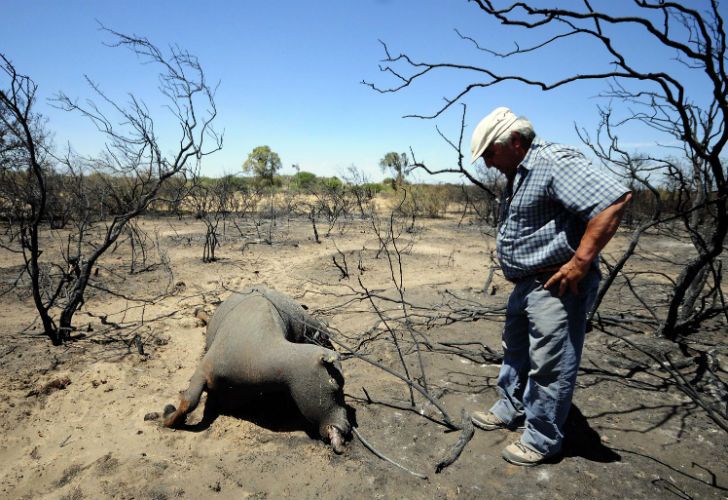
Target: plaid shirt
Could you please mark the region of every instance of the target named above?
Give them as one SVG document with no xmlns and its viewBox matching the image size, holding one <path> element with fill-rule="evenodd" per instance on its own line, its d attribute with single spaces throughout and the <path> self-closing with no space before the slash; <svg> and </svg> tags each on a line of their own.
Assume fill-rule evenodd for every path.
<svg viewBox="0 0 728 500">
<path fill-rule="evenodd" d="M 497 253 L 505 277 L 510 280 L 516 280 L 535 273 L 539 270 L 562 264 L 571 259 L 584 234 L 587 222 L 630 191 L 613 179 L 594 168 L 584 155 L 574 148 L 544 141 L 537 137 L 533 141 L 527 154 L 519 166 L 511 189 L 506 189 L 501 205 L 497 241 Z"/>
</svg>

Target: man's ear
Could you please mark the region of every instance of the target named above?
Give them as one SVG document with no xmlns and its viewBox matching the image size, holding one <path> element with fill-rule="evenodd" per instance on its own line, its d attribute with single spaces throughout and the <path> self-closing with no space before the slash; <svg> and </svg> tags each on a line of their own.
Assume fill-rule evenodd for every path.
<svg viewBox="0 0 728 500">
<path fill-rule="evenodd" d="M 511 132 L 510 140 L 510 144 L 513 149 L 518 151 L 523 150 L 523 139 L 519 132 L 515 131 Z"/>
</svg>

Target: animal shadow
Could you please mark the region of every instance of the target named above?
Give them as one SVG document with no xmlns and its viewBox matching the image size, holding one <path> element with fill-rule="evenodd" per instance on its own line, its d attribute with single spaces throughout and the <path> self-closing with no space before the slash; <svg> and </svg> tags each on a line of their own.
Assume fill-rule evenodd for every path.
<svg viewBox="0 0 728 500">
<path fill-rule="evenodd" d="M 286 392 L 259 392 L 253 393 L 231 390 L 207 394 L 202 419 L 196 424 L 186 424 L 181 428 L 193 432 L 200 432 L 209 428 L 219 415 L 223 415 L 247 421 L 274 432 L 286 432 L 303 431 L 312 439 L 319 439 L 318 429 L 301 414 L 293 398 Z M 350 422 L 356 426 L 355 410 L 348 405 L 344 405 Z"/>
</svg>

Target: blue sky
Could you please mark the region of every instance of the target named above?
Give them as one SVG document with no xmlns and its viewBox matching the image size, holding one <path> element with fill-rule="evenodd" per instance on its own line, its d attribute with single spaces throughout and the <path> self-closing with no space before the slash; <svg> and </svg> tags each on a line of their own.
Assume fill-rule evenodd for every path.
<svg viewBox="0 0 728 500">
<path fill-rule="evenodd" d="M 418 60 L 467 62 L 549 77 L 569 67 L 597 67 L 601 62 L 587 43 L 558 47 L 538 57 L 510 61 L 494 60 L 457 37 L 455 28 L 487 45 L 504 50 L 512 48 L 513 36 L 480 14 L 475 5 L 462 1 L 407 0 L 235 1 L 72 1 L 4 0 L 0 25 L 0 50 L 12 60 L 18 70 L 33 77 L 39 87 L 39 110 L 47 116 L 57 144 L 71 143 L 76 150 L 90 154 L 102 146 L 89 124 L 49 106 L 45 100 L 59 91 L 83 99 L 92 95 L 84 80 L 84 74 L 97 81 L 109 95 L 123 101 L 129 91 L 143 97 L 154 113 L 164 114 L 155 94 L 153 69 L 140 65 L 129 52 L 104 46 L 111 36 L 100 31 L 96 20 L 117 31 L 145 36 L 162 48 L 174 43 L 198 56 L 210 81 L 221 81 L 217 96 L 219 115 L 216 128 L 225 132 L 224 150 L 204 160 L 203 174 L 239 173 L 243 160 L 255 146 L 266 144 L 281 155 L 285 173 L 292 173 L 292 163 L 320 175 L 341 175 L 350 164 L 361 168 L 374 180 L 383 177 L 377 162 L 387 151 L 413 151 L 431 167 L 453 167 L 457 156 L 436 133 L 435 125 L 455 139 L 459 130 L 460 108 L 454 108 L 435 121 L 401 118 L 407 113 L 432 113 L 446 96 L 453 95 L 472 75 L 437 75 L 397 94 L 380 95 L 360 83 L 363 79 L 385 85 L 392 82 L 377 70 L 383 51 L 378 39 L 386 41 L 393 53 L 406 52 Z M 469 134 L 482 116 L 503 104 L 530 118 L 539 133 L 554 141 L 578 144 L 574 123 L 593 131 L 598 122 L 595 96 L 606 86 L 599 82 L 578 85 L 548 93 L 517 85 L 495 87 L 469 96 L 465 150 L 469 149 Z M 620 38 L 644 64 L 661 64 L 673 55 L 640 42 L 634 33 L 625 31 Z M 648 146 L 659 138 L 652 131 L 634 129 L 626 141 L 635 146 Z M 627 6 L 626 0 L 618 0 L 607 5 Z M 700 81 L 696 81 L 696 95 L 702 92 Z"/>
</svg>

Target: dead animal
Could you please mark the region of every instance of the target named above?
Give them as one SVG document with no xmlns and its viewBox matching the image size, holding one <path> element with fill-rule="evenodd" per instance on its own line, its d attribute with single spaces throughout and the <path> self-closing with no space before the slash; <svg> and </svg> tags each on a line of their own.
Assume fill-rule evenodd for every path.
<svg viewBox="0 0 728 500">
<path fill-rule="evenodd" d="M 191 380 L 188 389 L 182 393 L 179 408 L 169 405 L 164 409 L 164 426 L 169 427 L 183 426 L 187 414 L 196 409 L 203 391 L 208 391 L 208 397 L 232 387 L 242 394 L 255 394 L 280 391 L 287 391 L 295 402 L 300 412 L 308 421 L 317 426 L 320 437 L 330 442 L 336 453 L 342 453 L 344 438 L 351 430 L 343 397 L 344 380 L 338 354 L 333 350 L 323 324 L 306 313 L 302 306 L 286 296 L 263 286 L 255 286 L 233 294 L 219 306 L 208 325 L 206 336 L 206 353 Z"/>
</svg>

